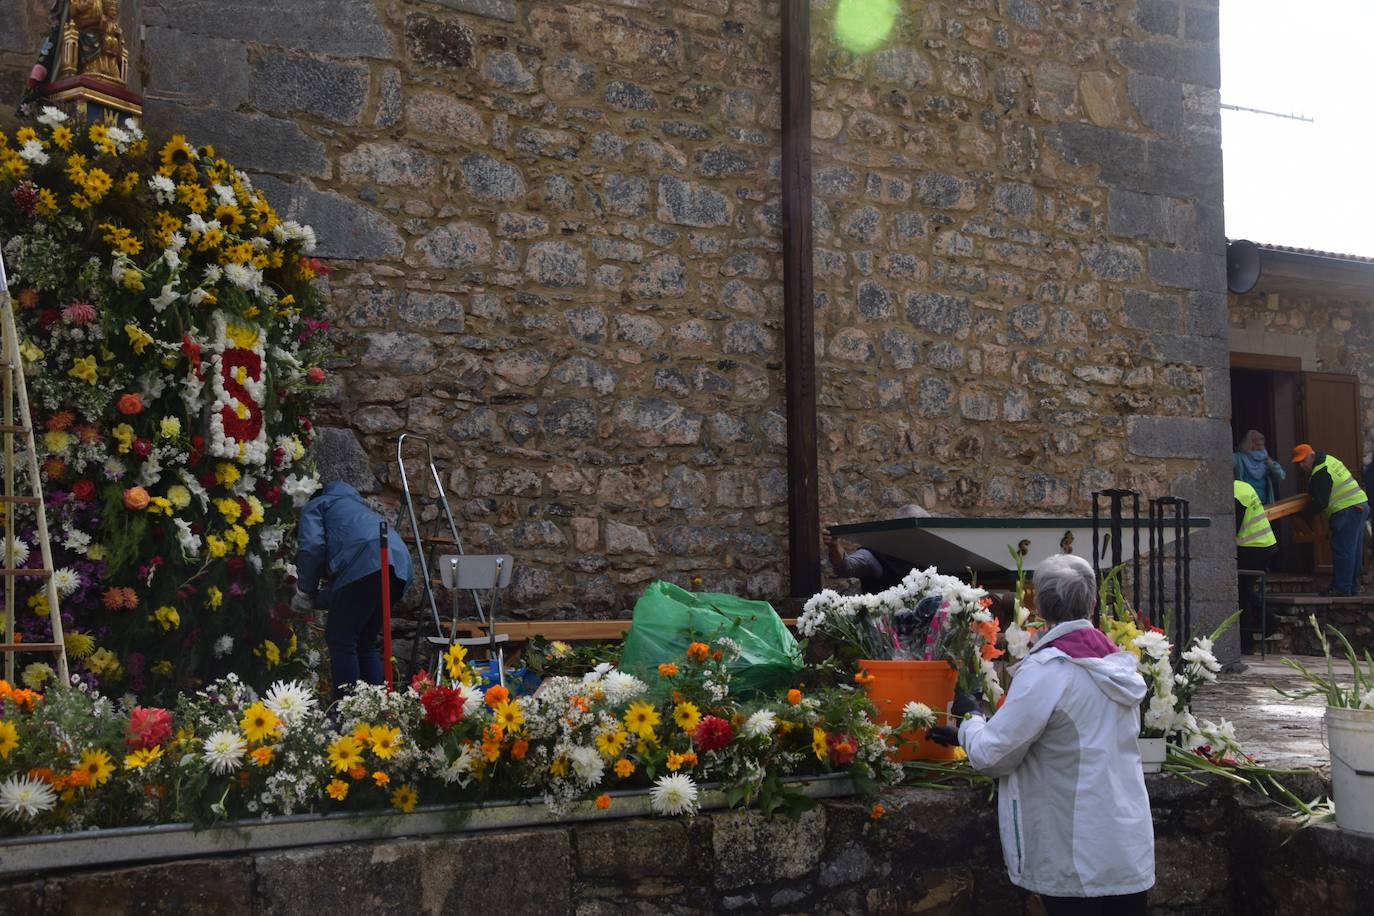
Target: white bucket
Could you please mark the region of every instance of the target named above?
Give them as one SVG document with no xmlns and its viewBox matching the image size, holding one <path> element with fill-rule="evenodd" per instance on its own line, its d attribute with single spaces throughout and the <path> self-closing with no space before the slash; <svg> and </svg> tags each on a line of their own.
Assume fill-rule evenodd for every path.
<svg viewBox="0 0 1374 916">
<path fill-rule="evenodd" d="M 1160 773 L 1167 755 L 1167 748 L 1166 739 L 1162 737 L 1147 737 L 1139 736 L 1137 741 L 1142 763 L 1143 773 Z"/>
<path fill-rule="evenodd" d="M 1374 710 L 1350 709 L 1328 706 L 1324 715 L 1331 758 L 1332 782 L 1337 824 L 1343 829 L 1374 835 Z"/>
</svg>

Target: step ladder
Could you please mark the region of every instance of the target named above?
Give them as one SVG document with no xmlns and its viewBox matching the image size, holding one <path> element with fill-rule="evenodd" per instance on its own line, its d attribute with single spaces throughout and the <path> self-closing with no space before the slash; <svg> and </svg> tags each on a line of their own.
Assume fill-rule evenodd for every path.
<svg viewBox="0 0 1374 916">
<path fill-rule="evenodd" d="M 457 567 L 441 561 L 441 578 L 436 577 L 430 570 L 431 549 L 442 546 L 446 554 L 464 557 L 464 549 L 442 479 L 435 461 L 431 444 L 426 437 L 411 433 L 402 433 L 397 440 L 396 457 L 410 530 L 409 535 L 397 528 L 403 537 L 414 542 L 420 565 L 420 576 L 433 627 L 433 635 L 422 639 L 418 628 L 412 645 L 410 667 L 412 676 L 418 671 L 416 664 L 421 643 L 434 647 L 448 646 L 451 641 L 473 645 L 489 642 L 485 639 L 468 642 L 457 638 L 455 627 L 446 636 L 434 587 L 442 585 L 453 589 L 453 610 L 455 623 L 458 615 L 458 597 L 462 590 L 469 591 L 475 606 L 479 624 L 495 642 L 505 638 L 495 637 L 493 623 L 483 605 L 480 590 L 494 587 L 489 585 L 459 589 L 457 585 Z M 420 483 L 426 489 L 432 484 L 439 511 L 431 521 L 429 534 L 425 533 L 417 508 L 417 493 L 411 482 L 406 465 L 408 445 L 411 452 L 423 454 L 425 480 Z M 504 576 L 509 582 L 509 565 Z"/>
<path fill-rule="evenodd" d="M 3 517 L 0 552 L 0 575 L 4 580 L 5 637 L 0 649 L 5 655 L 5 680 L 14 684 L 17 655 L 21 653 L 55 653 L 58 674 L 63 684 L 69 684 L 69 672 L 47 522 L 26 384 L 19 347 L 18 331 L 2 253 L 0 253 L 0 335 L 4 338 L 0 351 L 0 394 L 3 398 L 3 421 L 1 425 L 4 485 L 0 500 Z M 16 585 L 19 578 L 44 578 L 53 641 L 44 643 L 21 643 L 16 640 Z M 31 507 L 36 517 L 37 539 L 42 561 L 42 568 L 18 569 L 14 561 L 14 543 L 18 534 L 15 509 L 18 505 Z M 21 436 L 26 458 L 25 472 L 32 492 L 28 495 L 16 495 L 15 436 Z"/>
</svg>

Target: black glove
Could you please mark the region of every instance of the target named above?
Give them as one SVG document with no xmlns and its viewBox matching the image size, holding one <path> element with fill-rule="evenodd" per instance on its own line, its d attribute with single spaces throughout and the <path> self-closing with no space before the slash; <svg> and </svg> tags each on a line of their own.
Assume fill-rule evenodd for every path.
<svg viewBox="0 0 1374 916">
<path fill-rule="evenodd" d="M 961 690 L 956 692 L 951 708 L 951 715 L 954 720 L 961 720 L 969 714 L 983 714 L 977 697 Z"/>
<path fill-rule="evenodd" d="M 937 744 L 953 747 L 959 746 L 959 735 L 957 726 L 947 725 L 939 725 L 931 728 L 927 736 L 929 740 Z"/>
</svg>

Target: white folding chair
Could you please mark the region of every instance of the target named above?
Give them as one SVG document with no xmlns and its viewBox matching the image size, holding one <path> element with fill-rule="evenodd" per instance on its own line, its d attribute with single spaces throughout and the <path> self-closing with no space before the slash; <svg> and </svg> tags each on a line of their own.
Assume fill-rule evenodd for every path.
<svg viewBox="0 0 1374 916">
<path fill-rule="evenodd" d="M 514 559 L 510 554 L 494 555 L 444 555 L 439 558 L 439 567 L 442 584 L 452 594 L 452 618 L 449 635 L 428 638 L 433 645 L 487 646 L 491 657 L 495 662 L 498 682 L 504 687 L 504 651 L 501 645 L 509 640 L 508 634 L 496 634 L 495 627 L 499 590 L 508 587 L 511 581 Z M 462 592 L 473 592 L 479 625 L 486 631 L 486 636 L 470 637 L 458 637 L 458 628 L 462 612 L 460 602 Z M 485 603 L 480 600 L 478 592 L 488 592 L 488 599 Z M 441 681 L 444 672 L 441 664 L 437 673 Z"/>
</svg>

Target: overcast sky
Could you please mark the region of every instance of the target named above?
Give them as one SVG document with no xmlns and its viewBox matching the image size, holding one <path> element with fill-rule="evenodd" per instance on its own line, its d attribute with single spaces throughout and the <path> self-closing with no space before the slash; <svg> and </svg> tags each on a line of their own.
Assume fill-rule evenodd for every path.
<svg viewBox="0 0 1374 916">
<path fill-rule="evenodd" d="M 1316 118 L 1316 124 L 1223 110 L 1226 226 L 1228 237 L 1374 256 L 1374 128 L 1369 97 L 1374 66 L 1374 0 L 1222 0 L 1221 9 L 1222 102 Z"/>
</svg>

